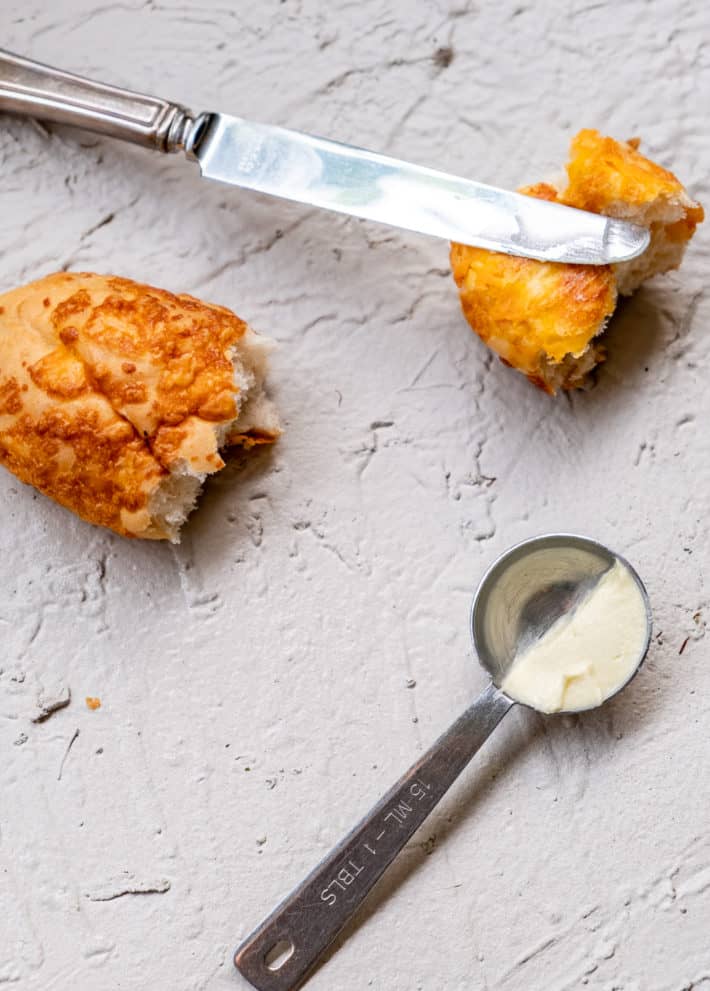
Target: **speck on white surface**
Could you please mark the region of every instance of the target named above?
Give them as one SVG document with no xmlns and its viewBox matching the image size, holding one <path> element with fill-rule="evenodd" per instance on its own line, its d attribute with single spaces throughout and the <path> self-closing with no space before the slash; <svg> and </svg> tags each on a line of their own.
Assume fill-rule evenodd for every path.
<svg viewBox="0 0 710 991">
<path fill-rule="evenodd" d="M 495 991 L 710 989 L 710 882 L 707 617 L 708 501 L 710 489 L 708 231 L 701 228 L 682 272 L 658 279 L 622 308 L 609 335 L 610 356 L 595 391 L 551 400 L 491 359 L 462 321 L 444 244 L 201 182 L 189 164 L 88 135 L 0 120 L 1 283 L 3 290 L 62 267 L 118 273 L 229 305 L 280 344 L 269 378 L 287 429 L 275 451 L 236 461 L 212 483 L 179 548 L 126 541 L 89 527 L 0 471 L 0 985 L 30 991 L 246 991 L 231 962 L 232 950 L 485 683 L 467 640 L 471 589 L 496 554 L 517 540 L 548 529 L 581 530 L 625 552 L 648 583 L 657 635 L 643 672 L 620 697 L 589 717 L 548 719 L 514 711 L 425 828 L 309 987 L 316 991 Z M 94 77 L 212 108 L 324 134 L 502 185 L 534 180 L 558 166 L 575 129 L 592 125 L 620 137 L 641 135 L 652 157 L 675 169 L 699 198 L 710 203 L 710 9 L 694 0 L 567 3 L 347 0 L 244 3 L 27 0 L 1 8 L 2 46 Z M 41 707 L 68 698 L 70 702 L 37 722 Z"/>
</svg>

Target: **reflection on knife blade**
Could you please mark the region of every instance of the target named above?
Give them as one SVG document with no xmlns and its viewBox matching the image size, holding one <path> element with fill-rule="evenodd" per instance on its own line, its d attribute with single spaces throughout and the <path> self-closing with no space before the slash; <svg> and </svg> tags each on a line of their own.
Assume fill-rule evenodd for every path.
<svg viewBox="0 0 710 991">
<path fill-rule="evenodd" d="M 269 125 L 259 124 L 221 114 L 206 114 L 197 119 L 187 149 L 189 156 L 196 158 L 205 177 L 260 192 L 466 244 L 542 260 L 591 264 L 606 264 L 633 258 L 647 248 L 649 235 L 645 228 L 553 203 L 541 201 L 325 139 Z"/>
</svg>

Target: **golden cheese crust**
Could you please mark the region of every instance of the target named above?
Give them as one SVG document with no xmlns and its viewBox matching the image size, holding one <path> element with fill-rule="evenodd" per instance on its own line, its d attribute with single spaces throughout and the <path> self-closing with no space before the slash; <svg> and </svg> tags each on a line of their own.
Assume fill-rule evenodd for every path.
<svg viewBox="0 0 710 991">
<path fill-rule="evenodd" d="M 549 363 L 560 364 L 567 355 L 581 356 L 615 308 L 617 295 L 614 276 L 610 267 L 560 264 L 516 257 L 453 243 L 451 253 L 453 275 L 460 292 L 461 306 L 468 322 L 485 343 L 506 362 L 526 374 L 533 383 L 547 389 L 545 370 Z M 525 194 L 553 201 L 559 197 L 552 186 L 542 183 L 519 190 Z"/>
<path fill-rule="evenodd" d="M 690 239 L 699 223 L 705 218 L 702 206 L 689 198 L 683 186 L 674 174 L 645 157 L 638 150 L 640 139 L 635 138 L 622 142 L 603 136 L 597 130 L 583 129 L 573 138 L 570 149 L 570 159 L 566 167 L 569 182 L 560 199 L 565 204 L 597 213 L 621 218 L 634 216 L 648 210 L 647 225 L 663 221 L 666 235 L 677 241 Z"/>
<path fill-rule="evenodd" d="M 58 273 L 0 296 L 0 461 L 17 476 L 92 523 L 106 526 L 125 536 L 165 537 L 150 516 L 149 499 L 177 464 L 204 475 L 222 468 L 215 428 L 234 419 L 238 412 L 232 355 L 251 329 L 229 310 L 121 278 L 83 273 Z M 270 441 L 274 436 L 257 432 L 229 440 L 250 443 Z"/>
<path fill-rule="evenodd" d="M 651 231 L 651 248 L 638 259 L 616 267 L 571 265 L 524 259 L 452 243 L 451 263 L 464 315 L 473 329 L 504 361 L 525 374 L 535 384 L 552 394 L 559 388 L 574 388 L 586 383 L 591 369 L 604 357 L 603 348 L 595 341 L 615 308 L 618 292 L 629 293 L 647 276 L 678 266 L 684 246 L 703 217 L 703 208 L 688 197 L 678 178 L 638 153 L 638 139 L 620 143 L 593 130 L 581 130 L 571 143 L 567 188 L 561 192 L 545 182 L 519 190 L 523 193 L 647 225 Z"/>
</svg>

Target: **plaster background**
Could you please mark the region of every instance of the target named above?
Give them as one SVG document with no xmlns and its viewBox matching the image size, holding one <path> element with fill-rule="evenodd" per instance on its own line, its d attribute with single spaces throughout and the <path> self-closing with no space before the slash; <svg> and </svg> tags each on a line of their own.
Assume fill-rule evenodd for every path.
<svg viewBox="0 0 710 991">
<path fill-rule="evenodd" d="M 710 228 L 701 228 L 681 273 L 660 278 L 624 306 L 609 335 L 610 357 L 593 392 L 550 400 L 492 359 L 462 321 L 443 243 L 200 182 L 190 165 L 89 135 L 3 118 L 0 129 L 0 283 L 3 290 L 63 267 L 114 272 L 226 304 L 281 343 L 269 379 L 287 428 L 274 452 L 237 461 L 211 483 L 178 548 L 130 542 L 91 528 L 0 471 L 0 985 L 36 991 L 247 989 L 230 963 L 236 945 L 484 685 L 468 644 L 470 593 L 485 567 L 509 544 L 546 529 L 580 529 L 627 553 L 649 586 L 658 634 L 643 672 L 622 696 L 588 717 L 549 719 L 514 710 L 382 887 L 340 949 L 310 982 L 309 991 L 565 990 L 652 991 L 710 988 L 710 880 L 707 620 L 710 306 L 707 281 Z M 571 3 L 264 0 L 261 4 L 5 0 L 0 13 L 3 46 L 87 75 L 183 101 L 324 134 L 502 185 L 535 180 L 561 164 L 572 132 L 593 125 L 619 137 L 642 134 L 645 148 L 710 204 L 710 7 L 677 0 Z M 43 723 L 32 722 L 40 703 L 69 690 L 72 702 Z M 84 697 L 100 696 L 102 708 L 89 712 Z"/>
</svg>

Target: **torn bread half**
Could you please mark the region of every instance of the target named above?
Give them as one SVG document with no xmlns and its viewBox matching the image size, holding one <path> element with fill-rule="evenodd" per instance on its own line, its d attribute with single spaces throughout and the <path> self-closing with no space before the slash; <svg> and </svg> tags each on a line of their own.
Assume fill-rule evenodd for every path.
<svg viewBox="0 0 710 991">
<path fill-rule="evenodd" d="M 17 476 L 88 521 L 125 536 L 178 541 L 180 527 L 194 507 L 204 479 L 224 466 L 221 450 L 233 444 L 245 447 L 273 442 L 280 433 L 278 417 L 263 388 L 271 341 L 258 335 L 228 309 L 117 277 L 83 273 L 57 273 L 0 296 L 0 462 Z"/>
<path fill-rule="evenodd" d="M 704 215 L 700 204 L 692 200 L 674 175 L 640 154 L 638 138 L 622 143 L 592 130 L 581 130 L 571 143 L 566 185 L 539 184 L 521 189 L 523 193 L 620 219 L 625 219 L 649 228 L 652 238 L 648 249 L 636 259 L 613 266 L 570 265 L 523 259 L 457 244 L 451 246 L 451 263 L 464 315 L 473 329 L 505 362 L 525 374 L 534 383 L 549 393 L 586 386 L 595 367 L 604 359 L 605 351 L 600 339 L 620 295 L 629 295 L 647 278 L 679 267 L 687 244 Z"/>
</svg>

